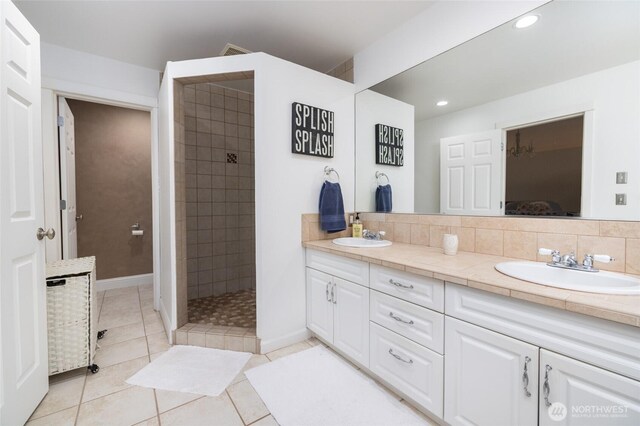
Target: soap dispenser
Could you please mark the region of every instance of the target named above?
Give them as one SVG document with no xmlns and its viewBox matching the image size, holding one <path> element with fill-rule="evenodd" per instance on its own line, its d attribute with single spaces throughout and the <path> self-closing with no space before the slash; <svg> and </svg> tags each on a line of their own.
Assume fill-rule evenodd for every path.
<svg viewBox="0 0 640 426">
<path fill-rule="evenodd" d="M 362 238 L 363 229 L 363 225 L 359 217 L 359 213 L 356 213 L 356 217 L 352 227 L 352 237 L 357 238 Z"/>
</svg>

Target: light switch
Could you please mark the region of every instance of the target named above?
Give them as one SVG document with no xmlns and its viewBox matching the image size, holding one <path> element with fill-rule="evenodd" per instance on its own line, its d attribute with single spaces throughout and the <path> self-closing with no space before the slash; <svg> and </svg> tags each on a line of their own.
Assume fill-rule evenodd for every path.
<svg viewBox="0 0 640 426">
<path fill-rule="evenodd" d="M 620 194 L 616 194 L 616 205 L 626 205 L 626 194 L 622 193 Z"/>
<path fill-rule="evenodd" d="M 626 184 L 627 182 L 627 172 L 617 172 L 616 175 L 616 184 Z"/>
</svg>

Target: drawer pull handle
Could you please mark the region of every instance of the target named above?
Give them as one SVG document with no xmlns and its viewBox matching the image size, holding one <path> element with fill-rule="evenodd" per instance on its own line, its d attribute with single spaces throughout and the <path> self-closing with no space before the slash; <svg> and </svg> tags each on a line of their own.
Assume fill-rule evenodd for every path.
<svg viewBox="0 0 640 426">
<path fill-rule="evenodd" d="M 530 397 L 531 397 L 531 395 L 530 391 L 528 391 L 529 380 L 528 373 L 528 364 L 531 360 L 530 356 L 525 356 L 524 370 L 523 373 L 522 379 L 524 390 L 525 396 Z"/>
<path fill-rule="evenodd" d="M 330 297 L 329 296 L 329 288 L 331 284 L 331 282 L 329 281 L 326 286 L 326 298 L 328 302 L 330 302 L 332 301 Z"/>
<path fill-rule="evenodd" d="M 405 320 L 400 317 L 396 316 L 393 312 L 389 312 L 389 316 L 395 320 L 409 325 L 413 325 L 414 323 L 414 321 L 412 320 L 408 320 L 410 321 Z"/>
<path fill-rule="evenodd" d="M 549 378 L 549 371 L 553 369 L 552 368 L 548 363 L 545 367 L 545 377 L 543 387 L 543 392 L 545 403 L 547 407 L 551 406 L 552 404 L 549 400 L 550 391 Z"/>
<path fill-rule="evenodd" d="M 413 360 L 412 359 L 406 360 L 400 356 L 392 352 L 394 351 L 390 348 L 389 350 L 389 354 L 393 356 L 395 358 L 405 363 L 409 364 L 413 364 Z"/>
<path fill-rule="evenodd" d="M 389 279 L 389 283 L 397 287 L 405 289 L 412 289 L 415 287 L 412 285 L 405 285 L 392 279 Z"/>
</svg>

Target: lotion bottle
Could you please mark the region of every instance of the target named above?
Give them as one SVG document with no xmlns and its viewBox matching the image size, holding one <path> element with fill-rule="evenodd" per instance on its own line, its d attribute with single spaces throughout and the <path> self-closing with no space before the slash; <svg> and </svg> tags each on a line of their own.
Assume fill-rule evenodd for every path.
<svg viewBox="0 0 640 426">
<path fill-rule="evenodd" d="M 352 227 L 352 237 L 357 238 L 362 238 L 363 226 L 362 222 L 361 222 L 359 217 L 359 213 L 356 213 L 356 217 Z"/>
</svg>

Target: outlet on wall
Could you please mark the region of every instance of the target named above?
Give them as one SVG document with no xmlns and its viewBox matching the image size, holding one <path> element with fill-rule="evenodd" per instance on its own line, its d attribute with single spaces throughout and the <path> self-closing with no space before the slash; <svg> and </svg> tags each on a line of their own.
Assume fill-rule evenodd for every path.
<svg viewBox="0 0 640 426">
<path fill-rule="evenodd" d="M 626 194 L 622 193 L 620 194 L 616 194 L 616 205 L 626 205 Z"/>
<path fill-rule="evenodd" d="M 616 175 L 616 184 L 626 184 L 627 182 L 627 172 L 617 172 Z"/>
</svg>

